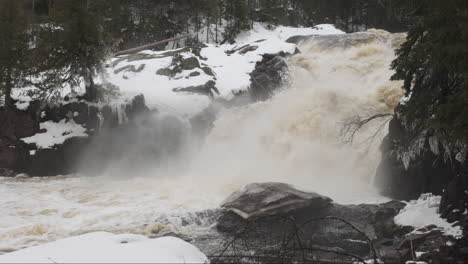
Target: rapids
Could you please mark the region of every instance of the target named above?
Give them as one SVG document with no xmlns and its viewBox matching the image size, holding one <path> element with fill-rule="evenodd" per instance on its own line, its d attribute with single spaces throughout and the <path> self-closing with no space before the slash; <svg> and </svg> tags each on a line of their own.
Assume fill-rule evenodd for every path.
<svg viewBox="0 0 468 264">
<path fill-rule="evenodd" d="M 349 133 L 344 133 L 346 125 L 357 117 L 367 117 L 377 114 L 391 113 L 403 94 L 400 82 L 389 81 L 392 71 L 388 68 L 394 57 L 394 48 L 404 40 L 404 35 L 372 30 L 367 32 L 309 39 L 298 44 L 301 53 L 289 58 L 288 84 L 270 100 L 241 107 L 222 110 L 214 124 L 214 128 L 197 148 L 187 147 L 187 153 L 180 156 L 180 161 L 169 163 L 182 169 L 155 172 L 150 165 L 137 175 L 126 177 L 112 177 L 114 172 L 94 177 L 74 175 L 40 178 L 0 178 L 0 253 L 92 231 L 127 232 L 149 235 L 162 229 L 175 229 L 182 233 L 201 232 L 211 224 L 205 223 L 182 226 L 178 217 L 193 212 L 217 207 L 222 200 L 233 191 L 248 183 L 266 181 L 277 181 L 289 183 L 305 190 L 311 190 L 330 197 L 340 203 L 371 203 L 385 201 L 372 186 L 372 180 L 380 158 L 379 145 L 387 130 L 385 118 L 373 121 L 358 131 L 350 144 Z M 171 219 L 172 226 L 161 224 L 155 220 L 163 218 Z"/>
</svg>

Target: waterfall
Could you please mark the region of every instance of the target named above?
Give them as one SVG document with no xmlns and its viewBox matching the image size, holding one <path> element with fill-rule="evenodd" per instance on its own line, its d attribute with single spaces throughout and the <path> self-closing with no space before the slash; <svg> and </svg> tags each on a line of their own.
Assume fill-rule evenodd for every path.
<svg viewBox="0 0 468 264">
<path fill-rule="evenodd" d="M 330 197 L 338 203 L 370 203 L 384 200 L 373 187 L 371 182 L 380 158 L 379 146 L 387 130 L 385 118 L 373 120 L 358 130 L 351 144 L 345 128 L 351 121 L 379 114 L 391 113 L 403 94 L 400 82 L 389 81 L 391 75 L 390 64 L 394 57 L 394 50 L 404 39 L 404 34 L 391 34 L 377 29 L 366 32 L 305 38 L 297 44 L 301 52 L 289 58 L 289 82 L 268 101 L 220 110 L 208 136 L 194 146 L 181 146 L 193 140 L 186 130 L 189 124 L 171 115 L 144 115 L 121 133 L 105 140 L 111 140 L 116 149 L 124 151 L 104 175 L 84 178 L 79 175 L 24 179 L 0 178 L 0 190 L 2 194 L 0 222 L 0 253 L 61 238 L 98 230 L 119 233 L 138 233 L 147 235 L 155 230 L 177 228 L 180 233 L 197 232 L 195 226 L 178 224 L 177 217 L 192 212 L 215 208 L 230 193 L 247 184 L 254 182 L 275 181 L 288 183 L 304 190 L 311 190 Z M 170 155 L 174 152 L 166 166 L 147 157 Z M 101 157 L 98 152 L 87 157 L 98 162 Z M 156 219 L 170 219 L 169 223 L 158 223 Z M 112 177 L 121 173 L 124 177 Z"/>
</svg>

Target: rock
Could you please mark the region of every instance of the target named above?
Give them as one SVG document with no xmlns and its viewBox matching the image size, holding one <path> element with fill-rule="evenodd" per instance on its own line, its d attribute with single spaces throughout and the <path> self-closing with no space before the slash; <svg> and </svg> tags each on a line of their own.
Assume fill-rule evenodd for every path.
<svg viewBox="0 0 468 264">
<path fill-rule="evenodd" d="M 247 52 L 254 51 L 259 48 L 258 47 L 257 45 L 251 45 L 247 44 L 243 46 L 230 50 L 225 51 L 226 54 L 230 55 L 237 52 L 238 53 L 242 55 L 246 54 Z"/>
<path fill-rule="evenodd" d="M 0 177 L 11 177 L 15 176 L 15 172 L 13 170 L 2 168 L 0 168 Z"/>
<path fill-rule="evenodd" d="M 7 109 L 3 107 L 0 107 L 0 139 L 5 140 L 10 140 L 15 141 L 21 138 L 28 137 L 33 135 L 38 132 L 39 128 L 38 115 L 35 113 L 28 111 L 22 111 L 15 108 L 13 109 Z"/>
<path fill-rule="evenodd" d="M 330 198 L 311 192 L 306 192 L 298 190 L 290 185 L 284 183 L 270 182 L 264 183 L 255 183 L 249 184 L 239 191 L 235 192 L 229 196 L 222 202 L 221 207 L 234 212 L 245 219 L 262 216 L 273 215 L 281 215 L 296 210 L 304 208 L 321 209 L 330 205 L 332 201 Z"/>
<path fill-rule="evenodd" d="M 384 195 L 392 198 L 405 200 L 416 199 L 423 193 L 432 193 L 439 196 L 446 187 L 453 177 L 453 170 L 450 161 L 439 155 L 435 154 L 431 149 L 429 141 L 430 136 L 423 137 L 422 146 L 415 156 L 411 158 L 406 167 L 403 161 L 401 152 L 408 151 L 404 145 L 411 140 L 415 140 L 410 137 L 402 124 L 402 121 L 397 118 L 393 118 L 389 124 L 389 134 L 383 142 L 381 147 L 382 153 L 382 159 L 378 167 L 376 174 L 376 184 Z"/>
<path fill-rule="evenodd" d="M 468 199 L 468 193 L 464 191 L 468 189 L 468 180 L 462 175 L 456 175 L 451 181 L 443 192 L 441 201 L 439 209 L 442 217 L 447 218 L 451 222 L 459 221 L 462 217 L 462 214 L 467 210 L 468 206 L 466 202 Z"/>
<path fill-rule="evenodd" d="M 168 76 L 168 77 L 173 75 L 172 70 L 168 68 L 160 68 L 162 69 L 158 69 L 156 73 L 156 74 L 161 75 Z"/>
<path fill-rule="evenodd" d="M 22 111 L 15 108 L 13 109 L 7 109 L 3 107 L 0 107 L 0 168 L 15 171 L 21 171 L 22 165 L 25 161 L 25 157 L 29 156 L 29 151 L 27 145 L 19 139 L 31 136 L 38 132 L 39 132 L 39 117 L 34 105 L 38 105 L 34 102 L 31 102 L 27 111 Z"/>
<path fill-rule="evenodd" d="M 257 101 L 261 101 L 269 99 L 273 95 L 275 91 L 283 85 L 284 81 L 283 76 L 288 67 L 282 56 L 286 56 L 286 54 L 264 54 L 262 60 L 256 64 L 254 71 L 250 75 L 251 84 L 249 88 L 249 92 L 253 100 Z"/>
<path fill-rule="evenodd" d="M 34 155 L 30 155 L 22 166 L 22 169 L 28 174 L 36 176 L 51 176 L 69 174 L 75 172 L 77 163 L 90 141 L 90 138 L 82 138 L 76 137 L 67 139 L 63 144 L 54 146 L 53 148 L 47 149 L 38 149 Z"/>
<path fill-rule="evenodd" d="M 195 57 L 190 57 L 188 58 L 182 59 L 180 62 L 180 68 L 183 70 L 192 70 L 196 68 L 200 68 L 200 64 L 197 58 Z"/>
<path fill-rule="evenodd" d="M 207 66 L 205 66 L 201 68 L 205 73 L 206 74 L 211 76 L 215 76 L 215 74 L 213 70 L 209 67 Z"/>
<path fill-rule="evenodd" d="M 134 65 L 127 65 L 118 69 L 114 70 L 114 74 L 117 74 L 123 71 L 128 72 L 128 71 L 136 73 L 140 72 L 145 68 L 145 64 L 141 64 L 137 69 Z"/>
<path fill-rule="evenodd" d="M 368 239 L 372 241 L 377 251 L 384 251 L 388 258 L 394 257 L 399 254 L 394 248 L 400 242 L 394 235 L 389 238 L 382 237 L 381 224 L 392 222 L 395 215 L 405 204 L 395 201 L 386 203 L 377 205 L 366 204 L 356 205 L 342 205 L 333 203 L 321 208 L 316 208 L 314 205 L 291 211 L 283 215 L 266 215 L 262 217 L 256 217 L 245 219 L 238 214 L 228 210 L 218 218 L 216 229 L 229 237 L 238 237 L 241 242 L 235 247 L 240 248 L 245 244 L 252 250 L 258 250 L 259 254 L 264 253 L 264 248 L 275 248 L 279 250 L 284 246 L 283 241 L 285 234 L 292 236 L 297 228 L 303 244 L 330 249 L 337 249 L 369 259 L 372 255 Z M 314 257 L 325 257 L 322 253 L 316 251 Z M 357 232 L 354 228 L 359 230 L 366 235 Z M 353 227 L 342 221 L 343 220 L 353 225 Z M 329 255 L 329 259 L 337 256 Z M 261 203 L 263 199 L 256 199 Z"/>
<path fill-rule="evenodd" d="M 117 111 L 109 106 L 105 106 L 100 109 L 96 106 L 91 106 L 87 103 L 82 101 L 70 101 L 62 105 L 46 106 L 41 109 L 32 101 L 27 111 L 21 111 L 14 109 L 8 111 L 0 107 L 0 168 L 4 168 L 0 173 L 9 176 L 19 173 L 25 172 L 33 176 L 51 176 L 76 172 L 78 164 L 84 159 L 81 169 L 95 166 L 98 170 L 105 167 L 115 141 L 100 145 L 101 149 L 92 154 L 88 150 L 91 145 L 96 145 L 98 141 L 103 141 L 95 138 L 103 134 L 109 133 L 111 127 L 117 130 L 125 130 L 123 123 L 120 119 L 127 122 L 149 112 L 153 114 L 158 111 L 152 111 L 146 106 L 144 97 L 140 95 L 133 98 L 131 103 L 121 106 Z M 62 144 L 46 149 L 36 149 L 36 145 L 29 145 L 23 142 L 21 138 L 28 137 L 40 132 L 39 126 L 40 122 L 52 121 L 57 122 L 65 119 L 77 123 L 88 129 L 89 138 L 69 138 Z M 123 118 L 119 118 L 119 115 L 126 116 Z M 88 161 L 83 157 L 89 156 Z M 95 158 L 99 155 L 99 160 Z"/>
<path fill-rule="evenodd" d="M 187 76 L 191 77 L 198 76 L 201 74 L 199 72 L 195 71 L 193 72 L 192 72 Z"/>
<path fill-rule="evenodd" d="M 131 103 L 126 105 L 125 109 L 127 117 L 131 120 L 137 118 L 137 116 L 146 113 L 150 112 L 150 110 L 146 105 L 145 98 L 143 94 L 141 94 L 136 96 L 132 99 Z"/>
<path fill-rule="evenodd" d="M 180 88 L 174 88 L 173 91 L 176 92 L 186 92 L 205 95 L 212 97 L 214 97 L 214 93 L 219 94 L 219 90 L 216 87 L 216 82 L 212 80 L 209 80 L 208 82 L 203 85 L 195 86 L 191 86 Z"/>
</svg>

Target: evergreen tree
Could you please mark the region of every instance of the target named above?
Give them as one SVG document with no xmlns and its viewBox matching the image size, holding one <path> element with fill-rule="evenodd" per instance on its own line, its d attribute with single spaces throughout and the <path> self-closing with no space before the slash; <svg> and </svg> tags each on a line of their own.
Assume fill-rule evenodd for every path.
<svg viewBox="0 0 468 264">
<path fill-rule="evenodd" d="M 106 34 L 103 25 L 102 17 L 91 12 L 93 2 L 89 2 L 85 0 L 64 0 L 55 2 L 53 9 L 49 11 L 51 19 L 50 28 L 53 44 L 55 46 L 49 56 L 49 65 L 52 64 L 61 74 L 62 83 L 68 83 L 72 88 L 79 86 L 83 81 L 86 88 L 85 99 L 91 101 L 95 101 L 97 97 L 97 88 L 94 82 L 96 75 L 103 71 L 103 66 L 107 57 L 110 53 L 110 36 Z M 57 75 L 57 71 L 55 71 L 55 76 Z"/>
<path fill-rule="evenodd" d="M 7 108 L 13 107 L 14 103 L 11 94 L 13 88 L 22 87 L 27 80 L 29 73 L 29 60 L 30 46 L 29 25 L 24 12 L 18 0 L 2 0 L 0 3 L 0 91 L 4 98 L 4 103 Z"/>
<path fill-rule="evenodd" d="M 467 54 L 468 32 L 468 3 L 464 0 L 448 0 L 443 2 L 432 0 L 419 1 L 419 7 L 413 12 L 414 20 L 408 33 L 406 41 L 397 52 L 397 57 L 391 66 L 396 72 L 392 78 L 396 80 L 404 80 L 404 87 L 411 98 L 405 105 L 398 107 L 397 112 L 406 122 L 406 126 L 415 134 L 427 129 L 432 129 L 441 138 L 452 141 L 457 140 L 468 143 L 468 58 Z"/>
</svg>

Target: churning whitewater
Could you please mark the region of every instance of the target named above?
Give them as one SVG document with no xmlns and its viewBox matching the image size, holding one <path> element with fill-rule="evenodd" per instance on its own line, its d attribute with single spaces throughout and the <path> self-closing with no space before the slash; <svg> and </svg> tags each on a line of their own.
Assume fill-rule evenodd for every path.
<svg viewBox="0 0 468 264">
<path fill-rule="evenodd" d="M 40 178 L 0 178 L 1 207 L 0 224 L 0 253 L 93 231 L 128 232 L 148 235 L 166 229 L 188 234 L 208 228 L 211 223 L 194 223 L 182 226 L 180 217 L 197 211 L 218 207 L 221 201 L 232 192 L 251 182 L 275 181 L 293 184 L 300 189 L 314 191 L 330 197 L 340 203 L 356 203 L 385 201 L 371 185 L 379 158 L 379 145 L 386 131 L 386 118 L 375 120 L 361 128 L 350 143 L 349 124 L 354 120 L 380 114 L 391 113 L 403 95 L 400 82 L 389 81 L 391 75 L 390 64 L 394 57 L 394 49 L 405 39 L 403 34 L 391 34 L 377 29 L 361 33 L 313 37 L 302 41 L 297 45 L 301 52 L 288 59 L 288 83 L 270 100 L 236 108 L 225 109 L 220 112 L 211 132 L 197 148 L 189 147 L 179 161 L 169 163 L 182 169 L 166 169 L 164 175 L 151 171 L 151 166 L 139 169 L 145 173 L 115 178 L 109 172 L 105 176 L 89 177 L 75 175 Z M 163 223 L 157 219 L 170 219 Z"/>
</svg>

